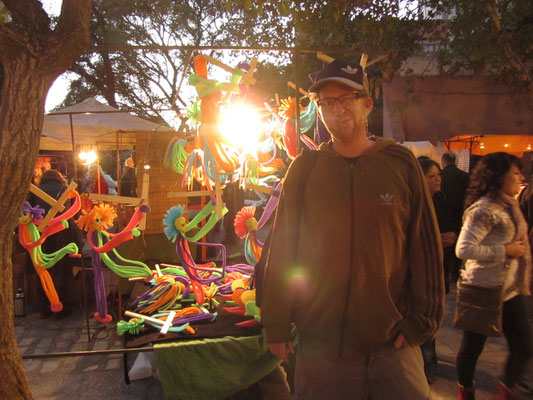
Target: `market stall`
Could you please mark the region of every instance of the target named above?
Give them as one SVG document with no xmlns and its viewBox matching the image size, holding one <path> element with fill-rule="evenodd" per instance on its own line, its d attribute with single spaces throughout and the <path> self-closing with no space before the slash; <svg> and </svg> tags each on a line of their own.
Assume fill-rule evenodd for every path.
<svg viewBox="0 0 533 400">
<path fill-rule="evenodd" d="M 518 157 L 522 158 L 525 152 L 531 152 L 533 148 L 533 135 L 459 135 L 443 141 L 448 150 L 459 150 L 468 149 L 472 155 L 478 155 L 482 156 L 490 153 L 502 151 L 516 155 Z"/>
</svg>

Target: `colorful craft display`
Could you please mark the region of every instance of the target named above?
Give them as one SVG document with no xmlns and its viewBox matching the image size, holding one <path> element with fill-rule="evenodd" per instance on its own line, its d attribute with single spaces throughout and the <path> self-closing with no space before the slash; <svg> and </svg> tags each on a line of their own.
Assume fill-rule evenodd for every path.
<svg viewBox="0 0 533 400">
<path fill-rule="evenodd" d="M 78 251 L 78 246 L 74 243 L 70 243 L 52 253 L 48 254 L 44 253 L 41 246 L 48 237 L 68 227 L 68 219 L 72 218 L 80 209 L 81 203 L 79 194 L 74 190 L 67 192 L 67 198 L 74 199 L 71 206 L 61 214 L 51 219 L 42 233 L 39 232 L 38 226 L 43 220 L 44 210 L 37 206 L 33 207 L 27 202 L 24 204 L 21 217 L 19 218 L 18 233 L 19 242 L 29 253 L 31 257 L 32 263 L 38 275 L 44 291 L 50 303 L 52 312 L 58 312 L 63 309 L 63 305 L 60 300 L 51 277 L 47 270 L 53 266 L 66 255 L 75 255 Z"/>
<path fill-rule="evenodd" d="M 277 111 L 269 105 L 254 106 L 254 111 L 259 114 L 263 126 L 254 148 L 245 147 L 246 140 L 234 141 L 224 136 L 221 127 L 222 116 L 229 115 L 232 107 L 252 102 L 253 94 L 250 86 L 256 82 L 253 76 L 257 60 L 232 68 L 208 56 L 198 55 L 194 58 L 194 73 L 190 75 L 189 82 L 197 91 L 198 99 L 187 107 L 187 124 L 197 131 L 193 143 L 175 137 L 170 141 L 164 156 L 164 165 L 182 176 L 182 186 L 191 190 L 194 180 L 209 191 L 218 190 L 229 182 L 237 182 L 243 190 L 248 184 L 263 186 L 276 185 L 280 178 L 273 175 L 284 166 L 282 151 L 294 160 L 298 153 L 300 140 L 309 147 L 316 149 L 317 145 L 304 133 L 310 130 L 316 119 L 316 107 L 312 101 L 307 107 L 300 105 L 298 116 L 295 98 L 281 100 L 281 105 Z M 278 184 L 259 221 L 255 217 L 256 208 L 246 206 L 235 216 L 234 225 L 238 236 L 244 240 L 246 264 L 226 265 L 226 251 L 223 245 L 215 243 L 205 243 L 199 242 L 222 216 L 215 213 L 216 206 L 213 198 L 190 223 L 186 219 L 184 206 L 174 206 L 166 212 L 163 221 L 165 236 L 175 244 L 182 267 L 165 270 L 152 280 L 154 286 L 135 301 L 134 306 L 140 322 L 148 323 L 144 316 L 162 314 L 164 320 L 170 311 L 181 312 L 188 305 L 199 306 L 216 304 L 215 295 L 223 295 L 233 307 L 225 308 L 230 312 L 254 317 L 246 324 L 258 324 L 260 311 L 255 304 L 255 292 L 247 287 L 254 272 L 254 266 L 261 256 L 263 245 L 257 238 L 257 232 L 266 222 L 276 207 L 282 185 Z M 207 246 L 217 249 L 221 257 L 221 264 L 218 268 L 214 263 L 196 264 L 189 247 L 189 242 L 199 246 Z M 208 62 L 231 73 L 229 81 L 221 82 L 208 78 Z M 138 332 L 138 325 L 135 321 L 129 325 L 124 325 L 123 330 Z M 103 255 L 108 249 L 99 241 L 93 248 L 102 248 Z M 300 132 L 296 132 L 296 118 L 299 118 Z M 228 211 L 224 207 L 222 214 Z M 163 323 L 151 321 L 157 325 Z"/>
<path fill-rule="evenodd" d="M 204 246 L 211 246 L 219 248 L 225 253 L 225 247 L 218 244 L 207 244 L 198 242 L 216 223 L 219 219 L 215 213 L 216 207 L 214 203 L 210 202 L 201 210 L 199 214 L 188 223 L 184 215 L 185 209 L 184 205 L 175 206 L 168 210 L 163 218 L 164 231 L 168 239 L 176 244 L 176 250 L 181 262 L 182 266 L 189 277 L 195 298 L 197 304 L 203 304 L 204 300 L 204 290 L 203 285 L 209 285 L 213 282 L 221 280 L 224 276 L 225 262 L 225 254 L 223 258 L 224 262 L 221 268 L 215 268 L 213 263 L 209 263 L 198 265 L 195 262 L 191 254 L 188 242 L 190 241 L 197 245 Z M 203 227 L 199 229 L 197 233 L 191 236 L 186 236 L 186 233 L 196 228 L 200 221 L 207 217 L 210 216 Z M 223 215 L 227 213 L 227 208 L 223 207 Z"/>
<path fill-rule="evenodd" d="M 94 275 L 94 283 L 97 311 L 93 315 L 99 322 L 108 323 L 113 319 L 107 312 L 107 306 L 102 268 L 102 261 L 117 275 L 127 278 L 139 277 L 150 278 L 153 274 L 150 268 L 142 262 L 124 258 L 116 251 L 115 247 L 135 237 L 139 236 L 140 232 L 136 227 L 145 213 L 150 211 L 149 206 L 143 205 L 137 208 L 125 228 L 117 234 L 109 233 L 107 229 L 113 226 L 113 220 L 117 217 L 114 208 L 107 204 L 101 204 L 94 207 L 89 211 L 82 211 L 82 215 L 75 221 L 78 227 L 87 232 L 87 240 L 91 247 L 91 256 Z M 119 260 L 120 264 L 115 261 L 107 254 L 112 251 L 115 257 Z"/>
<path fill-rule="evenodd" d="M 256 232 L 258 228 L 258 223 L 254 216 L 256 209 L 255 207 L 243 207 L 236 215 L 234 222 L 235 232 L 240 239 L 245 239 L 245 243 L 244 247 L 245 253 L 245 257 L 248 263 L 255 266 L 261 255 L 263 244 L 257 239 Z"/>
<path fill-rule="evenodd" d="M 307 145 L 314 148 L 318 146 L 306 135 L 297 135 L 295 126 L 296 110 L 295 98 L 282 99 L 279 113 L 267 104 L 259 106 L 253 100 L 253 93 L 251 87 L 255 82 L 253 75 L 256 65 L 255 58 L 250 64 L 242 63 L 234 68 L 226 65 L 208 56 L 198 55 L 194 59 L 194 73 L 189 76 L 189 83 L 195 87 L 199 99 L 187 107 L 187 124 L 196 130 L 195 142 L 187 143 L 183 140 L 172 139 L 168 146 L 164 159 L 165 166 L 183 175 L 182 186 L 192 187 L 192 181 L 196 180 L 210 191 L 213 186 L 217 169 L 222 172 L 221 181 L 222 186 L 229 181 L 239 181 L 242 189 L 249 183 L 256 185 L 266 185 L 265 181 L 271 181 L 274 173 L 285 165 L 278 154 L 278 149 L 285 151 L 292 159 L 298 154 L 298 137 Z M 254 150 L 240 147 L 243 140 L 234 143 L 225 136 L 221 130 L 222 117 L 241 105 L 249 108 L 248 114 L 253 109 L 261 116 L 263 128 Z M 316 113 L 315 105 L 311 102 L 309 107 L 300 106 L 300 131 L 307 132 L 312 127 Z M 231 73 L 231 77 L 227 83 L 208 78 L 208 62 Z M 246 114 L 246 107 L 240 115 L 244 118 Z"/>
<path fill-rule="evenodd" d="M 165 313 L 160 313 L 150 316 L 128 311 L 125 312 L 125 316 L 132 318 L 128 321 L 119 321 L 117 324 L 117 332 L 120 336 L 127 332 L 131 334 L 138 334 L 144 327 L 145 323 L 152 327 L 160 330 L 162 335 L 168 332 L 180 333 L 181 332 L 192 334 L 196 333 L 189 323 L 212 322 L 217 318 L 217 313 L 210 313 L 204 308 L 192 306 L 178 311 L 172 311 Z"/>
<path fill-rule="evenodd" d="M 251 316 L 254 318 L 235 324 L 239 326 L 254 326 L 260 324 L 260 309 L 255 305 L 256 296 L 255 289 L 249 289 L 247 280 L 237 280 L 232 283 L 232 292 L 231 299 L 236 306 L 230 307 L 225 307 L 224 310 L 230 313 L 243 316 Z"/>
</svg>

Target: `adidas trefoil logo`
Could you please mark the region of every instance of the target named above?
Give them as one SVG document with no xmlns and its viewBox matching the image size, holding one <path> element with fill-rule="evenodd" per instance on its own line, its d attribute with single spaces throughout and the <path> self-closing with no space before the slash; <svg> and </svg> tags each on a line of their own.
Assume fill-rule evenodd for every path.
<svg viewBox="0 0 533 400">
<path fill-rule="evenodd" d="M 358 69 L 356 66 L 355 68 L 348 65 L 347 67 L 342 68 L 340 69 L 348 74 L 353 74 L 351 75 L 357 74 L 358 70 Z"/>
<path fill-rule="evenodd" d="M 381 195 L 380 194 L 381 204 L 381 205 L 392 206 L 393 204 L 393 200 L 394 196 L 392 194 L 386 193 Z"/>
</svg>

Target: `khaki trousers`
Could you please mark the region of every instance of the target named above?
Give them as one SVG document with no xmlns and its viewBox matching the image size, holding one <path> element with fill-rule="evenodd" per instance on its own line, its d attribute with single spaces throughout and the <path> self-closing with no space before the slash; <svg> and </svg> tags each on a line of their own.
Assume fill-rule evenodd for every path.
<svg viewBox="0 0 533 400">
<path fill-rule="evenodd" d="M 298 400 L 325 400 L 334 399 L 367 400 L 426 400 L 430 398 L 430 389 L 424 373 L 423 359 L 419 347 L 405 347 L 398 350 L 391 344 L 372 354 L 359 359 L 346 361 L 318 359 L 307 356 L 304 342 L 299 341 L 298 347 L 295 376 L 295 393 L 293 399 Z"/>
</svg>

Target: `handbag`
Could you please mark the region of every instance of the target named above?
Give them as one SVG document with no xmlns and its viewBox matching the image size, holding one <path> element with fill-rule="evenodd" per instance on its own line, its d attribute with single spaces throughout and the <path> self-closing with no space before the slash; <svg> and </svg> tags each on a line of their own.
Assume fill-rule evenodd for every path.
<svg viewBox="0 0 533 400">
<path fill-rule="evenodd" d="M 487 336 L 502 336 L 502 325 L 503 299 L 503 285 L 495 287 L 484 287 L 463 283 L 460 279 L 457 284 L 457 288 L 456 305 L 454 317 L 454 327 L 460 330 L 478 333 Z"/>
</svg>

